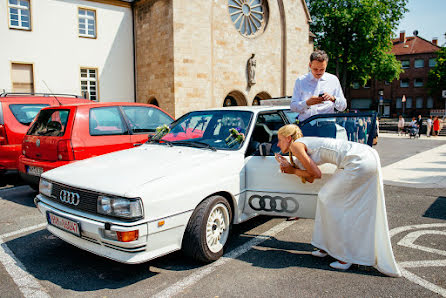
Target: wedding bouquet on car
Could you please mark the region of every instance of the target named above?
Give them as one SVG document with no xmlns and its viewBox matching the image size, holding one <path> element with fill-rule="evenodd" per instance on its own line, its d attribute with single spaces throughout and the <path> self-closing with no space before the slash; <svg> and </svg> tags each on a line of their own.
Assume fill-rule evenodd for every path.
<svg viewBox="0 0 446 298">
<path fill-rule="evenodd" d="M 237 128 L 233 128 L 229 129 L 230 134 L 225 140 L 226 144 L 230 147 L 237 143 L 241 143 L 244 141 L 245 137 L 245 136 L 242 132 L 241 134 L 241 130 L 238 126 Z"/>
<path fill-rule="evenodd" d="M 170 127 L 167 125 L 165 124 L 161 126 L 156 127 L 155 133 L 151 138 L 151 140 L 159 140 L 163 137 L 170 132 Z"/>
</svg>

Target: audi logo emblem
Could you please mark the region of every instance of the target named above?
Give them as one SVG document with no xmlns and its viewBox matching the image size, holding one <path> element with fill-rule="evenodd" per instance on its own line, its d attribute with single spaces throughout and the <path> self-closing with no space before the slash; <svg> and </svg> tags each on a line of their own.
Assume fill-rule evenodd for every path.
<svg viewBox="0 0 446 298">
<path fill-rule="evenodd" d="M 291 213 L 295 212 L 299 209 L 299 205 L 297 201 L 293 198 L 289 197 L 271 196 L 267 195 L 263 196 L 258 195 L 254 195 L 249 198 L 248 203 L 251 208 L 256 211 L 272 211 L 280 213 Z"/>
<path fill-rule="evenodd" d="M 77 206 L 80 202 L 80 195 L 77 193 L 72 192 L 65 190 L 61 190 L 59 196 L 59 198 L 62 202 L 74 205 L 75 206 Z"/>
</svg>

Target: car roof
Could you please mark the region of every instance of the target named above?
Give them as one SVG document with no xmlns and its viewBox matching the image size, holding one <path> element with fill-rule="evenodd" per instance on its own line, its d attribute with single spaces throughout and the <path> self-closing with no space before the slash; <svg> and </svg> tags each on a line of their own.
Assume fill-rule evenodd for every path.
<svg viewBox="0 0 446 298">
<path fill-rule="evenodd" d="M 7 95 L 9 96 L 4 96 L 0 97 L 0 101 L 2 102 L 27 103 L 33 103 L 31 102 L 40 103 L 46 103 L 51 101 L 52 102 L 56 100 L 63 103 L 73 103 L 86 102 L 90 102 L 89 100 L 82 98 L 71 97 L 57 96 L 58 97 L 52 96 L 46 96 L 14 95 Z"/>
<path fill-rule="evenodd" d="M 91 106 L 97 107 L 110 106 L 115 106 L 130 105 L 149 106 L 157 108 L 160 108 L 156 106 L 149 104 L 144 103 L 126 102 L 95 102 L 89 101 L 85 103 L 72 103 L 60 106 L 56 106 L 48 107 L 45 109 L 54 108 L 66 108 L 77 107 L 82 106 L 80 107 Z"/>
<path fill-rule="evenodd" d="M 225 110 L 246 111 L 250 111 L 256 113 L 268 111 L 284 110 L 288 110 L 291 108 L 288 106 L 283 105 L 285 106 L 234 106 L 228 107 L 212 108 L 201 110 L 204 111 L 208 111 L 212 110 L 213 111 L 220 110 L 224 111 Z"/>
</svg>

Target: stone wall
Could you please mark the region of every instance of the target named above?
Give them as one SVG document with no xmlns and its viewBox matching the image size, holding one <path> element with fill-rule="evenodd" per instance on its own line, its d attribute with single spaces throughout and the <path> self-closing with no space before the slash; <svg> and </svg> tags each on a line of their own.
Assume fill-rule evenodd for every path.
<svg viewBox="0 0 446 298">
<path fill-rule="evenodd" d="M 313 51 L 313 43 L 309 41 L 309 20 L 307 16 L 303 0 L 295 0 L 291 1 L 283 0 L 286 18 L 287 40 L 287 67 L 286 90 L 286 95 L 292 96 L 295 81 L 299 76 L 308 72 L 310 55 Z"/>
<path fill-rule="evenodd" d="M 236 98 L 239 104 L 251 105 L 256 95 L 262 94 L 262 98 L 272 96 L 292 95 L 293 86 L 297 76 L 307 72 L 309 56 L 313 48 L 309 41 L 308 18 L 301 0 L 268 0 L 269 12 L 268 22 L 263 33 L 250 37 L 242 36 L 236 29 L 229 15 L 227 0 L 214 0 L 210 1 L 196 0 L 143 0 L 138 2 L 135 9 L 137 54 L 136 66 L 137 76 L 137 99 L 144 102 L 155 96 L 161 107 L 176 117 L 192 110 L 214 107 L 221 107 L 225 98 L 229 94 Z M 247 61 L 254 52 L 256 61 L 255 85 L 247 87 Z M 286 44 L 282 40 L 282 16 L 284 12 L 286 21 Z M 282 72 L 283 66 L 283 52 L 286 53 L 286 70 L 285 79 Z M 279 5 L 280 1 L 284 1 L 284 9 L 281 13 Z M 284 80 L 287 87 L 282 91 Z M 286 49 L 282 51 L 284 44 Z"/>
<path fill-rule="evenodd" d="M 136 79 L 137 101 L 146 103 L 155 98 L 158 102 L 160 107 L 172 115 L 176 114 L 175 108 L 174 89 L 174 69 L 173 48 L 174 44 L 173 33 L 173 19 L 172 0 L 142 0 L 137 2 L 134 10 L 135 26 L 136 56 Z"/>
</svg>

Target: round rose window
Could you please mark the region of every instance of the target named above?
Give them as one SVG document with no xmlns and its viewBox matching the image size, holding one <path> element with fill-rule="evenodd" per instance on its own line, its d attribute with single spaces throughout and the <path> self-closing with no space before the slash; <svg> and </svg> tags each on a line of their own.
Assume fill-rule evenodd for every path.
<svg viewBox="0 0 446 298">
<path fill-rule="evenodd" d="M 229 12 L 231 19 L 237 30 L 244 36 L 251 37 L 263 31 L 265 27 L 267 16 L 267 0 L 228 0 L 228 4 Z"/>
</svg>

